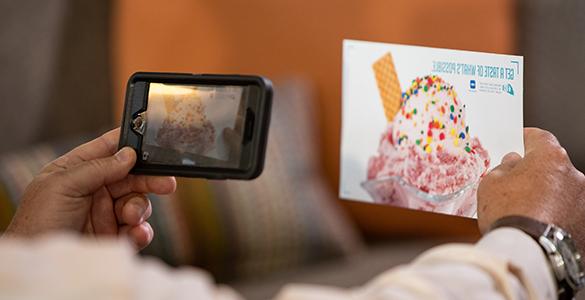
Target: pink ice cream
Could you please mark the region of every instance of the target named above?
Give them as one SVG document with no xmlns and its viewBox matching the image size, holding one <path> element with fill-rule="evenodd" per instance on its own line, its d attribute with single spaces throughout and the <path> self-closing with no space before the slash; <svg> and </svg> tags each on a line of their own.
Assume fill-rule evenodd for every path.
<svg viewBox="0 0 585 300">
<path fill-rule="evenodd" d="M 215 129 L 213 125 L 206 116 L 206 108 L 199 94 L 195 91 L 171 94 L 164 94 L 163 97 L 167 113 L 164 119 L 156 137 L 157 143 L 163 147 L 174 149 L 183 152 L 188 152 L 203 155 L 213 149 L 215 142 Z"/>
<path fill-rule="evenodd" d="M 428 76 L 413 80 L 412 85 L 403 93 L 400 109 L 381 137 L 377 154 L 369 159 L 367 171 L 368 180 L 391 178 L 397 178 L 428 195 L 447 195 L 455 193 L 477 182 L 489 168 L 490 160 L 488 152 L 483 148 L 477 137 L 471 137 L 469 127 L 466 123 L 465 106 L 457 96 L 452 86 L 445 82 L 439 76 Z M 383 198 L 396 198 L 398 193 L 386 185 L 384 193 L 376 192 Z M 432 204 L 428 210 L 433 210 Z M 400 202 L 400 198 L 393 201 Z"/>
</svg>

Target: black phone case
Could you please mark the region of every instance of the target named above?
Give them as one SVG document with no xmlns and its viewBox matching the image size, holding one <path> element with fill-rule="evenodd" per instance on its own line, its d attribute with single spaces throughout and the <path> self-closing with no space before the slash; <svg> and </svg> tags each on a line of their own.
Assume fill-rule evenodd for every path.
<svg viewBox="0 0 585 300">
<path fill-rule="evenodd" d="M 263 172 L 271 113 L 273 89 L 271 81 L 264 77 L 252 75 L 228 75 L 206 74 L 172 73 L 144 72 L 136 72 L 128 80 L 124 110 L 119 143 L 119 149 L 130 145 L 137 153 L 137 161 L 130 173 L 152 175 L 161 175 L 215 179 L 238 179 L 249 180 L 257 177 Z M 133 99 L 133 88 L 136 83 L 147 82 L 223 85 L 258 85 L 262 92 L 260 106 L 254 117 L 258 120 L 253 129 L 253 135 L 260 137 L 254 141 L 251 166 L 245 170 L 237 169 L 196 167 L 148 164 L 143 161 L 139 151 L 142 147 L 142 137 L 131 129 L 131 123 L 137 114 L 146 110 L 148 102 L 144 99 Z"/>
</svg>

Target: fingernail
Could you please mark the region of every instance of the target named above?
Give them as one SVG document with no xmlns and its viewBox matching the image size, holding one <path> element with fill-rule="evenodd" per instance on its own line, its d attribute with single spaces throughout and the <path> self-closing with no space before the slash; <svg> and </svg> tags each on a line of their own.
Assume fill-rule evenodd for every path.
<svg viewBox="0 0 585 300">
<path fill-rule="evenodd" d="M 137 213 L 139 217 L 139 219 L 138 224 L 142 224 L 145 220 L 144 221 L 144 216 L 146 212 L 146 208 L 144 206 L 137 204 L 131 204 L 133 208 Z"/>
<path fill-rule="evenodd" d="M 116 159 L 122 162 L 127 162 L 131 160 L 132 156 L 131 150 L 132 151 L 134 151 L 130 148 L 126 147 L 124 147 L 116 153 Z"/>
</svg>

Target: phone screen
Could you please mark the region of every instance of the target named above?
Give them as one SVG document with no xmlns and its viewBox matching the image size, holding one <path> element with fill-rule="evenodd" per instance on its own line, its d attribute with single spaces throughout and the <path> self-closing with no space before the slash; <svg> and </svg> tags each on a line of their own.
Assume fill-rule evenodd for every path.
<svg viewBox="0 0 585 300">
<path fill-rule="evenodd" d="M 144 133 L 142 148 L 143 160 L 153 164 L 187 166 L 233 168 L 238 168 L 240 164 L 242 143 L 245 121 L 245 111 L 248 86 L 206 85 L 191 85 L 160 83 L 150 82 L 148 89 Z"/>
</svg>

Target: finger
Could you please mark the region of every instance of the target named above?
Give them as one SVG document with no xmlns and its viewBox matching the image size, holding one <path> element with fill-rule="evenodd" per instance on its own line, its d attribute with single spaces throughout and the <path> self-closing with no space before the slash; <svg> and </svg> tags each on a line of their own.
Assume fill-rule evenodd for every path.
<svg viewBox="0 0 585 300">
<path fill-rule="evenodd" d="M 493 169 L 484 176 L 482 182 L 486 182 L 490 180 L 484 180 L 489 179 L 497 177 L 505 176 L 507 174 L 516 166 L 518 162 L 520 162 L 522 158 L 516 153 L 511 152 L 505 155 L 502 159 L 502 163 Z M 518 155 L 519 159 L 516 158 L 516 155 Z"/>
<path fill-rule="evenodd" d="M 60 172 L 61 176 L 55 176 L 55 180 L 61 180 L 57 186 L 63 190 L 64 195 L 75 197 L 79 197 L 89 195 L 105 185 L 120 181 L 126 177 L 131 169 L 134 165 L 136 160 L 136 153 L 131 147 L 125 147 L 114 155 L 109 157 L 92 160 L 81 163 L 67 170 Z"/>
<path fill-rule="evenodd" d="M 510 152 L 505 155 L 502 159 L 500 165 L 496 166 L 496 167 L 486 174 L 486 177 L 493 177 L 502 176 L 506 174 L 516 166 L 522 159 L 522 158 L 518 153 L 514 152 Z"/>
<path fill-rule="evenodd" d="M 492 179 L 496 179 L 498 177 L 504 176 L 510 172 L 523 158 L 519 154 L 515 152 L 508 153 L 502 158 L 501 163 L 485 175 L 480 182 L 479 188 L 482 188 L 486 186 L 489 186 L 492 181 Z"/>
<path fill-rule="evenodd" d="M 152 208 L 150 200 L 143 194 L 134 193 L 118 199 L 115 203 L 115 212 L 117 220 L 119 225 L 128 225 L 135 226 L 140 224 L 144 222 L 151 216 L 152 212 Z"/>
<path fill-rule="evenodd" d="M 116 128 L 91 141 L 79 146 L 62 156 L 52 162 L 43 169 L 44 172 L 57 170 L 60 169 L 66 169 L 85 161 L 101 158 L 113 155 L 117 150 L 120 131 L 120 128 Z"/>
<path fill-rule="evenodd" d="M 122 180 L 108 185 L 108 189 L 113 198 L 118 198 L 133 192 L 138 193 L 152 193 L 162 195 L 174 193 L 176 189 L 176 181 L 175 177 L 170 177 L 134 175 L 130 175 Z"/>
<path fill-rule="evenodd" d="M 525 154 L 527 155 L 535 151 L 544 147 L 553 146 L 560 146 L 559 142 L 553 134 L 545 130 L 537 128 L 524 128 L 524 138 Z"/>
<path fill-rule="evenodd" d="M 510 168 L 513 168 L 518 163 L 522 160 L 522 159 L 521 155 L 515 152 L 511 152 L 509 153 L 508 153 L 503 157 L 501 161 L 501 165 L 505 165 Z"/>
<path fill-rule="evenodd" d="M 136 249 L 140 250 L 144 248 L 150 244 L 154 236 L 154 232 L 151 226 L 148 222 L 145 222 L 137 226 L 125 225 L 119 228 L 120 236 L 126 236 L 129 240 L 136 248 Z"/>
<path fill-rule="evenodd" d="M 117 222 L 114 212 L 113 202 L 111 197 L 109 193 L 105 187 L 103 187 L 94 194 L 92 203 L 91 212 L 91 216 L 93 231 L 95 234 L 110 235 L 114 235 L 118 233 L 118 229 Z"/>
</svg>

